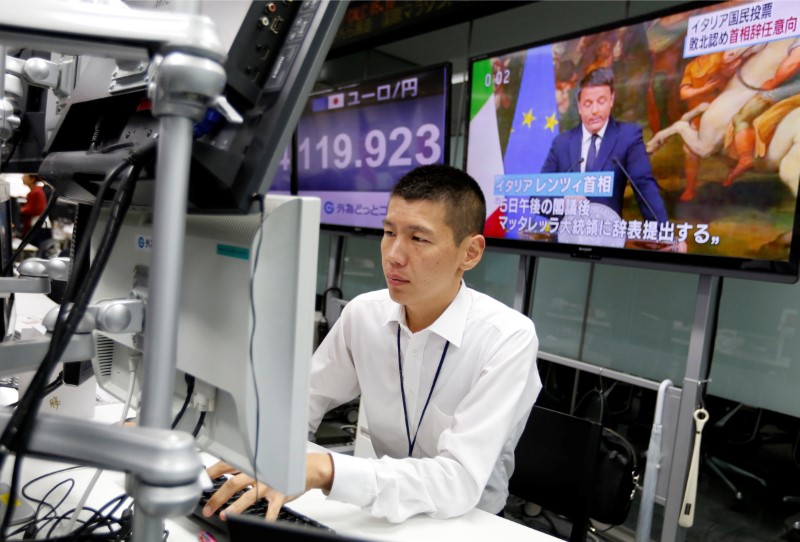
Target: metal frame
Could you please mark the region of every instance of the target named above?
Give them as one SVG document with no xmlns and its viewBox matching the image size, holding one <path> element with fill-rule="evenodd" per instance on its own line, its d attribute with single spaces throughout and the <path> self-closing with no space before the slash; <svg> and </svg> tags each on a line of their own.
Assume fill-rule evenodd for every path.
<svg viewBox="0 0 800 542">
<path fill-rule="evenodd" d="M 155 68 L 155 81 L 149 88 L 153 115 L 159 119 L 159 133 L 155 199 L 153 209 L 153 248 L 149 284 L 148 322 L 141 381 L 142 395 L 140 427 L 126 434 L 135 436 L 135 446 L 130 438 L 118 438 L 119 432 L 105 427 L 88 429 L 78 422 L 68 431 L 51 429 L 51 423 L 39 419 L 28 452 L 41 455 L 44 450 L 61 449 L 61 458 L 131 472 L 126 486 L 138 503 L 132 527 L 136 540 L 161 540 L 166 516 L 189 513 L 200 495 L 198 481 L 203 467 L 190 436 L 169 431 L 172 400 L 177 357 L 177 322 L 179 312 L 189 175 L 193 138 L 192 127 L 212 105 L 235 118 L 222 93 L 227 78 L 223 66 L 227 54 L 219 39 L 213 21 L 199 14 L 198 0 L 174 3 L 180 14 L 130 9 L 119 0 L 107 5 L 62 2 L 58 0 L 20 0 L 0 3 L 0 43 L 72 54 L 87 54 L 123 60 L 149 60 Z M 293 63 L 283 79 L 267 82 L 266 91 L 275 91 L 283 82 L 294 91 L 280 94 L 270 116 L 261 122 L 281 128 L 260 134 L 248 164 L 264 193 L 279 148 L 291 137 L 285 127 L 296 122 L 301 112 L 300 101 L 290 107 L 288 95 L 308 94 L 346 7 L 346 2 L 320 1 L 326 6 L 309 29 L 310 36 L 296 53 L 310 58 L 308 64 Z M 153 465 L 167 466 L 171 472 L 178 461 L 181 465 L 179 481 Z M 271 159 L 264 160 L 263 149 L 273 150 Z M 86 444 L 103 440 L 103 448 Z"/>
<path fill-rule="evenodd" d="M 0 41 L 5 45 L 32 46 L 65 53 L 89 54 L 127 59 L 150 58 L 158 63 L 156 75 L 158 83 L 151 88 L 154 114 L 160 121 L 159 157 L 156 175 L 157 196 L 154 206 L 154 231 L 159 240 L 154 246 L 154 259 L 157 263 L 151 278 L 152 295 L 148 317 L 148 347 L 144 360 L 142 426 L 123 437 L 118 435 L 129 431 L 64 422 L 62 417 L 53 425 L 43 415 L 37 424 L 29 449 L 33 454 L 60 449 L 62 458 L 131 472 L 128 483 L 138 504 L 132 529 L 137 540 L 159 540 L 162 536 L 165 516 L 188 513 L 199 494 L 198 479 L 203 467 L 194 449 L 194 440 L 189 436 L 167 431 L 176 361 L 176 325 L 179 285 L 182 268 L 182 251 L 192 139 L 192 122 L 200 119 L 209 105 L 219 97 L 225 85 L 225 72 L 222 63 L 226 55 L 210 18 L 188 13 L 159 13 L 129 9 L 120 2 L 114 5 L 64 3 L 55 0 L 0 3 Z M 178 481 L 157 465 L 168 465 L 184 473 Z M 161 428 L 156 438 L 147 438 L 154 430 L 147 428 Z M 88 444 L 103 441 L 103 448 Z M 195 12 L 193 2 L 184 6 Z"/>
<path fill-rule="evenodd" d="M 664 520 L 661 536 L 662 542 L 685 540 L 686 528 L 679 528 L 678 523 L 695 431 L 693 414 L 702 397 L 703 389 L 707 381 L 714 342 L 713 338 L 717 323 L 718 309 L 721 292 L 722 278 L 717 276 L 699 275 L 694 319 L 690 337 L 688 356 L 680 401 L 675 440 L 672 445 L 672 457 L 669 463 L 670 471 Z"/>
</svg>

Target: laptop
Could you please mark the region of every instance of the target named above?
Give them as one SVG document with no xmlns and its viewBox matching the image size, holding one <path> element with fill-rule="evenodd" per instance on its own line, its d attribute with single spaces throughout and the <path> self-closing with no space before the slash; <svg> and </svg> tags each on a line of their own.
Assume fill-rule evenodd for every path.
<svg viewBox="0 0 800 542">
<path fill-rule="evenodd" d="M 261 516 L 255 516 L 244 514 L 231 514 L 227 518 L 230 542 L 276 541 L 285 542 L 324 542 L 328 541 L 347 542 L 366 542 L 362 539 L 346 537 L 321 529 L 283 522 L 268 522 Z"/>
</svg>

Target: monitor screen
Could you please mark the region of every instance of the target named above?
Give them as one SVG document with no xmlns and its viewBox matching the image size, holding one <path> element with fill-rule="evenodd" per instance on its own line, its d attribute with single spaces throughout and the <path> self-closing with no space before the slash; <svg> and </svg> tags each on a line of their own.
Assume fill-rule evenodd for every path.
<svg viewBox="0 0 800 542">
<path fill-rule="evenodd" d="M 800 165 L 796 135 L 800 126 L 800 32 L 797 27 L 800 4 L 760 1 L 715 4 L 662 15 L 547 42 L 473 58 L 470 62 L 470 97 L 466 168 L 481 184 L 487 198 L 486 234 L 495 244 L 526 249 L 535 253 L 668 268 L 675 270 L 789 282 L 796 282 L 798 269 L 797 194 Z"/>
<path fill-rule="evenodd" d="M 365 230 L 382 228 L 390 191 L 399 178 L 416 166 L 447 163 L 449 154 L 449 105 L 451 66 L 448 64 L 314 94 L 310 98 L 299 121 L 296 133 L 296 164 L 299 195 L 314 195 L 322 200 L 321 223 L 331 229 L 356 229 Z"/>
</svg>

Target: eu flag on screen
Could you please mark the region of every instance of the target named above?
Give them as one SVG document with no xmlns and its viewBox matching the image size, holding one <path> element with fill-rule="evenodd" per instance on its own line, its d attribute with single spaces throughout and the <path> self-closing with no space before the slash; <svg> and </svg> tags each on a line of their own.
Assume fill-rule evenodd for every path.
<svg viewBox="0 0 800 542">
<path fill-rule="evenodd" d="M 323 97 L 312 98 L 312 111 L 315 112 L 324 111 L 328 109 L 328 100 L 327 96 L 321 96 Z"/>
<path fill-rule="evenodd" d="M 559 133 L 558 118 L 555 90 L 555 78 L 552 54 L 550 44 L 528 50 L 521 81 L 512 127 L 504 157 L 504 171 L 505 175 L 538 173 L 548 153 L 552 139 Z"/>
</svg>

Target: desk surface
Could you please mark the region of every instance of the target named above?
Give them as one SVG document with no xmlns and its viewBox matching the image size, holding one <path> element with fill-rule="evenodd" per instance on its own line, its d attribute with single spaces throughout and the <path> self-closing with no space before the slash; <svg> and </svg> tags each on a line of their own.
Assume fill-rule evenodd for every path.
<svg viewBox="0 0 800 542">
<path fill-rule="evenodd" d="M 367 540 L 384 541 L 412 541 L 417 542 L 451 540 L 482 542 L 488 540 L 546 542 L 555 542 L 559 539 L 519 524 L 476 509 L 460 517 L 447 520 L 437 520 L 424 516 L 415 516 L 400 524 L 391 524 L 384 520 L 373 517 L 356 506 L 329 500 L 318 490 L 313 490 L 288 505 L 295 510 L 317 520 L 342 534 Z M 38 498 L 42 497 L 61 480 L 71 478 L 75 480 L 75 488 L 59 509 L 63 513 L 76 505 L 96 470 L 90 468 L 84 468 L 43 479 L 28 489 L 28 494 Z M 87 502 L 88 506 L 98 507 L 124 492 L 124 473 L 105 471 Z M 184 517 L 167 520 L 166 529 L 170 532 L 168 542 L 193 542 L 198 540 L 199 533 L 209 527 L 201 521 Z M 43 474 L 63 468 L 62 464 L 28 458 L 24 461 L 22 481 L 27 481 Z M 57 503 L 62 494 L 52 494 L 47 501 Z M 3 479 L 9 479 L 7 464 Z"/>
<path fill-rule="evenodd" d="M 308 493 L 289 505 L 295 510 L 331 527 L 339 533 L 376 541 L 434 541 L 453 540 L 483 542 L 488 540 L 550 542 L 560 540 L 551 536 L 506 519 L 475 509 L 460 517 L 447 520 L 438 520 L 423 516 L 413 516 L 401 524 L 391 524 L 384 520 L 373 517 L 366 512 L 355 506 L 326 499 L 319 490 Z"/>
<path fill-rule="evenodd" d="M 412 541 L 417 542 L 452 540 L 483 542 L 487 540 L 553 542 L 559 539 L 506 519 L 475 509 L 460 517 L 447 520 L 438 520 L 423 516 L 415 516 L 400 524 L 392 524 L 382 519 L 376 518 L 356 506 L 327 499 L 319 490 L 313 490 L 288 505 L 298 512 L 317 520 L 342 534 L 366 540 L 385 541 Z M 75 487 L 59 509 L 61 513 L 76 506 L 95 471 L 91 468 L 83 468 L 45 478 L 28 488 L 28 494 L 40 499 L 60 481 L 69 478 L 75 479 Z M 125 474 L 105 470 L 87 502 L 88 506 L 100 507 L 113 498 L 125 492 Z M 166 528 L 170 533 L 168 542 L 193 542 L 198 540 L 199 533 L 209 527 L 202 521 L 184 517 L 167 520 Z M 23 463 L 22 476 L 23 483 L 42 475 L 63 468 L 62 464 L 27 457 Z M 10 480 L 11 461 L 8 461 L 3 472 L 3 481 Z M 64 492 L 51 495 L 47 502 L 58 502 Z M 114 404 L 97 409 L 113 410 Z M 210 456 L 204 456 L 208 464 Z"/>
<path fill-rule="evenodd" d="M 452 540 L 483 542 L 487 540 L 546 542 L 554 542 L 560 539 L 488 513 L 475 509 L 460 517 L 447 520 L 438 520 L 423 516 L 415 516 L 400 524 L 394 524 L 374 517 L 356 506 L 327 499 L 319 490 L 313 490 L 289 504 L 291 508 L 332 528 L 341 534 L 369 540 L 384 541 L 412 541 L 417 542 Z M 70 478 L 75 479 L 75 487 L 58 510 L 62 513 L 76 506 L 95 472 L 93 468 L 82 468 L 42 479 L 28 489 L 28 494 L 40 499 L 60 481 Z M 125 474 L 118 472 L 105 471 L 102 475 L 87 502 L 88 506 L 99 507 L 125 491 Z M 198 520 L 182 517 L 168 520 L 166 524 L 170 542 L 193 542 L 198 540 L 199 533 L 207 528 L 206 524 Z M 19 304 L 18 327 L 37 327 L 40 323 L 39 315 L 49 307 L 45 296 L 18 296 L 24 300 Z M 63 468 L 67 465 L 26 457 L 22 470 L 22 483 Z M 121 403 L 96 407 L 95 420 L 104 423 L 118 422 L 122 407 Z M 9 480 L 13 462 L 8 460 L 1 475 L 4 482 Z M 64 492 L 51 495 L 47 501 L 57 503 Z M 210 456 L 203 454 L 206 465 L 214 461 Z"/>
</svg>

